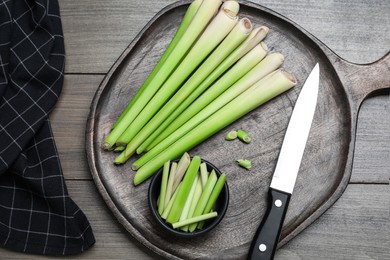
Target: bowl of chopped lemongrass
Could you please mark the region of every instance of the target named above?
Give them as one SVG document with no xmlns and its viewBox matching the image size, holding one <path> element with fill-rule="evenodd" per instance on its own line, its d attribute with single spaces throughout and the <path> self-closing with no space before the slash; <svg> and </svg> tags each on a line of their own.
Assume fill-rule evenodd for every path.
<svg viewBox="0 0 390 260">
<path fill-rule="evenodd" d="M 216 227 L 222 220 L 227 210 L 229 202 L 229 191 L 225 174 L 220 172 L 218 168 L 211 163 L 197 156 L 191 157 L 186 153 L 178 160 L 172 161 L 167 161 L 161 169 L 155 173 L 150 183 L 148 194 L 148 203 L 153 216 L 159 225 L 165 230 L 174 235 L 185 237 L 192 237 L 204 234 Z"/>
</svg>

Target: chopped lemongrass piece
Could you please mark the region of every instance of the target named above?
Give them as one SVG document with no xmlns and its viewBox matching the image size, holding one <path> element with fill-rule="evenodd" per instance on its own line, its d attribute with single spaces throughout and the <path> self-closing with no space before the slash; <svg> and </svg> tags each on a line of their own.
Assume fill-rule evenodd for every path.
<svg viewBox="0 0 390 260">
<path fill-rule="evenodd" d="M 159 199 L 158 204 L 158 211 L 160 215 L 163 213 L 165 205 L 165 201 L 167 186 L 169 171 L 170 165 L 170 161 L 167 161 L 164 165 L 163 169 L 162 178 L 161 182 Z"/>
<path fill-rule="evenodd" d="M 238 130 L 237 133 L 237 137 L 242 141 L 246 143 L 250 143 L 252 140 L 251 136 L 246 132 L 243 130 Z"/>
<path fill-rule="evenodd" d="M 212 170 L 206 184 L 198 203 L 195 209 L 193 216 L 194 217 L 201 215 L 204 211 L 204 210 L 212 192 L 217 181 L 217 176 L 214 170 Z M 194 231 L 197 225 L 198 224 L 191 224 L 189 227 L 189 231 L 192 232 Z"/>
<path fill-rule="evenodd" d="M 176 191 L 173 194 L 167 205 L 164 210 L 162 216 L 161 214 L 161 218 L 166 219 L 168 216 L 172 208 L 174 202 L 178 194 L 181 187 L 181 184 L 180 184 Z"/>
<path fill-rule="evenodd" d="M 147 152 L 177 128 L 169 127 L 174 120 L 178 123 L 175 119 L 179 117 L 185 109 L 213 83 L 217 79 L 228 69 L 235 63 L 238 63 L 231 69 L 216 83 L 211 87 L 215 89 L 223 89 L 218 93 L 222 93 L 227 88 L 233 84 L 257 64 L 267 53 L 267 47 L 264 43 L 260 45 L 263 47 L 263 52 L 253 57 L 255 51 L 248 53 L 250 51 L 265 37 L 269 29 L 264 26 L 254 29 L 249 35 L 246 40 L 231 53 L 201 84 L 159 127 L 141 146 L 137 152 L 139 154 L 145 150 L 145 146 Z M 240 28 L 253 27 L 248 19 L 244 18 L 240 21 L 242 25 Z M 207 105 L 207 101 L 202 102 L 206 102 L 203 106 Z M 202 105 L 198 105 L 200 110 Z M 211 102 L 211 97 L 208 102 Z"/>
<path fill-rule="evenodd" d="M 137 139 L 133 139 L 154 115 L 176 91 L 188 77 L 229 33 L 238 21 L 236 14 L 231 12 L 227 7 L 222 7 L 221 9 L 215 17 L 210 23 L 197 41 L 191 48 L 179 65 L 150 100 L 147 104 L 116 141 L 117 144 L 128 143 L 124 152 L 126 157 L 134 154 L 139 145 Z M 228 1 L 234 3 L 238 5 L 237 1 Z"/>
<path fill-rule="evenodd" d="M 172 187 L 173 191 L 175 190 L 181 181 L 189 166 L 191 161 L 189 154 L 186 151 L 182 156 L 177 165 L 176 173 L 175 176 Z"/>
<path fill-rule="evenodd" d="M 175 229 L 192 224 L 207 220 L 213 218 L 217 217 L 218 215 L 218 213 L 216 212 L 213 212 L 209 213 L 201 215 L 194 217 L 181 221 L 177 222 L 172 224 L 172 227 Z"/>
<path fill-rule="evenodd" d="M 138 98 L 149 84 L 158 71 L 163 65 L 169 55 L 173 50 L 188 27 L 191 21 L 195 15 L 201 4 L 203 0 L 194 0 L 189 6 L 173 38 L 156 65 L 136 94 L 129 103 L 115 123 L 114 123 L 112 128 L 115 128 L 118 123 L 122 120 L 125 115 L 130 109 Z"/>
<path fill-rule="evenodd" d="M 207 213 L 211 212 L 222 190 L 225 184 L 226 180 L 226 176 L 223 172 L 219 177 L 217 182 L 210 196 L 209 200 L 208 200 L 203 213 Z M 200 222 L 202 223 L 199 223 L 197 228 L 202 229 L 204 224 L 204 222 Z"/>
<path fill-rule="evenodd" d="M 173 190 L 173 185 L 175 177 L 177 167 L 177 163 L 175 162 L 173 162 L 170 169 L 167 185 L 166 193 L 164 201 L 164 208 L 166 208 L 172 196 L 172 194 L 177 190 Z"/>
<path fill-rule="evenodd" d="M 192 199 L 195 193 L 196 186 L 199 178 L 199 174 L 198 173 L 193 183 L 192 184 L 188 197 L 187 196 L 186 201 L 181 214 L 179 221 L 183 221 L 183 220 L 187 219 L 189 211 L 191 205 Z"/>
<path fill-rule="evenodd" d="M 206 163 L 202 163 L 200 166 L 201 179 L 202 187 L 203 188 L 205 187 L 209 174 L 208 172 Z"/>
<path fill-rule="evenodd" d="M 178 193 L 166 220 L 169 223 L 174 223 L 178 221 L 182 213 L 184 206 L 192 185 L 197 175 L 201 161 L 199 156 L 194 156 L 192 159 L 190 164 L 185 175 L 184 176 L 183 180 L 181 183 L 181 187 Z"/>
<path fill-rule="evenodd" d="M 103 146 L 104 149 L 109 149 L 116 143 L 118 138 L 122 135 L 144 107 L 155 95 L 162 85 L 175 69 L 189 50 L 192 48 L 193 44 L 204 30 L 211 20 L 221 4 L 221 0 L 203 0 L 198 10 L 173 50 L 167 58 L 164 63 L 154 76 L 148 85 L 136 100 L 118 124 L 112 130 L 105 140 Z M 115 163 L 121 163 L 118 159 Z M 127 160 L 125 156 L 121 157 L 122 158 Z"/>
<path fill-rule="evenodd" d="M 269 80 L 268 76 L 264 76 L 274 67 L 270 68 L 266 66 L 268 62 L 263 63 L 264 59 L 237 82 L 223 93 L 217 96 L 218 92 L 213 86 L 207 91 L 185 111 L 182 115 L 187 115 L 187 121 L 163 140 L 151 150 L 145 154 L 134 163 L 138 168 L 146 163 L 164 150 L 170 145 L 197 126 L 203 121 L 205 120 L 218 110 L 234 99 L 240 94 L 254 86 L 256 82 L 263 84 L 272 83 L 273 79 Z M 198 109 L 197 105 L 204 100 L 210 99 L 210 96 L 216 97 L 214 100 L 201 110 Z M 270 63 L 278 66 L 282 63 L 283 59 L 280 59 L 280 55 L 275 54 L 271 56 L 277 59 L 271 59 L 271 61 L 278 60 L 278 63 Z M 181 120 L 178 118 L 170 125 L 175 127 L 177 122 Z M 177 124 L 180 125 L 181 121 Z M 196 115 L 196 111 L 199 111 Z M 186 114 L 187 111 L 190 114 Z M 252 51 L 256 49 L 255 47 Z"/>
<path fill-rule="evenodd" d="M 203 190 L 202 185 L 200 178 L 198 178 L 198 179 L 193 197 L 191 203 L 187 217 L 187 218 L 191 218 L 192 217 L 195 210 L 197 204 L 201 196 Z M 188 231 L 189 226 L 187 225 L 181 228 L 181 229 L 186 232 Z"/>
<path fill-rule="evenodd" d="M 238 160 L 237 161 L 237 162 L 239 166 L 244 168 L 248 170 L 249 170 L 253 167 L 252 166 L 251 160 L 245 159 L 240 159 Z"/>
<path fill-rule="evenodd" d="M 185 100 L 200 87 L 204 90 L 204 82 L 217 66 L 223 62 L 226 57 L 231 53 L 247 38 L 248 34 L 242 30 L 242 24 L 252 27 L 251 23 L 241 19 L 240 21 L 230 32 L 226 37 L 207 58 L 191 76 L 165 104 L 157 112 L 136 135 L 127 146 L 129 150 L 131 146 L 139 153 L 143 152 L 143 148 L 139 146 L 145 147 L 146 144 L 142 145 L 161 125 L 169 123 L 169 118 L 175 111 L 178 107 L 182 105 Z M 133 128 L 132 128 L 132 131 L 137 131 Z M 211 85 L 211 82 L 207 83 Z"/>
<path fill-rule="evenodd" d="M 267 80 L 262 80 L 244 92 L 210 116 L 199 124 L 189 132 L 176 141 L 161 153 L 158 154 L 139 169 L 134 176 L 134 184 L 137 185 L 151 176 L 157 170 L 162 166 L 164 162 L 170 159 L 175 158 L 184 152 L 189 150 L 241 117 L 245 115 L 254 109 L 291 88 L 296 84 L 296 79 L 294 75 L 282 69 L 280 69 L 267 76 Z"/>
<path fill-rule="evenodd" d="M 233 130 L 231 131 L 225 136 L 225 140 L 229 141 L 234 140 L 237 138 L 237 131 Z"/>
</svg>

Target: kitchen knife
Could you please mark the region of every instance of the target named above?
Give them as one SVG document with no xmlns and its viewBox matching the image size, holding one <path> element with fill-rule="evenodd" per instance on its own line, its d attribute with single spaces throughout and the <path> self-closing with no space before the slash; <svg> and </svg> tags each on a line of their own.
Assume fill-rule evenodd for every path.
<svg viewBox="0 0 390 260">
<path fill-rule="evenodd" d="M 308 77 L 303 87 L 295 104 L 294 108 L 283 142 L 282 146 L 269 190 L 267 211 L 253 239 L 248 255 L 248 259 L 273 259 L 285 216 L 298 173 L 304 151 L 313 119 L 317 100 L 319 84 L 319 65 L 317 63 Z"/>
</svg>

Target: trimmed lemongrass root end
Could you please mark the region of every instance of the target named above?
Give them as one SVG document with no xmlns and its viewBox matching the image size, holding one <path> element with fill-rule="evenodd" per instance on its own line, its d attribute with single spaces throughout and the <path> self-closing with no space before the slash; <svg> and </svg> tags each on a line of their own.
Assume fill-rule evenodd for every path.
<svg viewBox="0 0 390 260">
<path fill-rule="evenodd" d="M 229 0 L 227 1 L 226 1 L 222 4 L 221 9 L 225 11 L 229 16 L 233 17 L 237 16 L 238 12 L 239 12 L 240 6 L 238 2 L 234 0 Z"/>
</svg>

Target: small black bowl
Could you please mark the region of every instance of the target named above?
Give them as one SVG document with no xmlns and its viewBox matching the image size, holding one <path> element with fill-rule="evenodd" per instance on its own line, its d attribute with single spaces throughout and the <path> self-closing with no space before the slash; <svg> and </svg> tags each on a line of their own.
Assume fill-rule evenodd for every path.
<svg viewBox="0 0 390 260">
<path fill-rule="evenodd" d="M 192 237 L 199 236 L 206 233 L 216 227 L 220 222 L 223 218 L 227 210 L 229 202 L 229 192 L 227 180 L 215 204 L 214 210 L 218 213 L 217 217 L 207 220 L 201 230 L 196 229 L 194 232 L 185 232 L 179 229 L 173 229 L 173 227 L 163 219 L 160 216 L 157 209 L 157 201 L 160 191 L 162 175 L 162 168 L 157 172 L 155 173 L 151 180 L 148 191 L 148 204 L 153 216 L 161 227 L 171 234 L 182 237 Z M 200 161 L 206 163 L 208 171 L 214 170 L 219 178 L 221 174 L 220 170 L 209 162 L 203 159 Z M 171 162 L 179 162 L 177 160 Z"/>
</svg>

